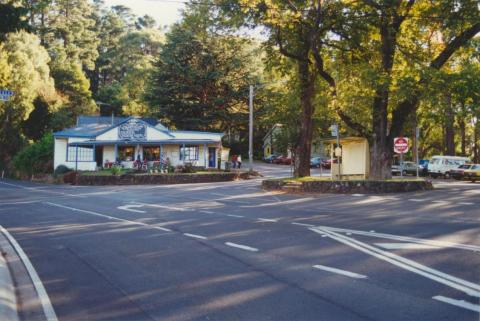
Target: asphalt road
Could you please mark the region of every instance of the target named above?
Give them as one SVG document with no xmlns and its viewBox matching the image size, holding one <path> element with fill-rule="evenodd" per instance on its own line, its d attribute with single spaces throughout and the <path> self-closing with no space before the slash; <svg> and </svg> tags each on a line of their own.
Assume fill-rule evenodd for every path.
<svg viewBox="0 0 480 321">
<path fill-rule="evenodd" d="M 437 182 L 435 191 L 390 195 L 289 195 L 261 191 L 258 180 L 222 183 L 158 186 L 120 186 L 96 187 L 52 186 L 4 180 L 0 184 L 0 222 L 17 240 L 29 257 L 45 286 L 59 320 L 113 320 L 156 320 L 169 321 L 212 320 L 285 321 L 308 320 L 417 320 L 479 320 L 480 312 L 480 184 Z M 276 174 L 273 166 L 270 175 Z"/>
</svg>

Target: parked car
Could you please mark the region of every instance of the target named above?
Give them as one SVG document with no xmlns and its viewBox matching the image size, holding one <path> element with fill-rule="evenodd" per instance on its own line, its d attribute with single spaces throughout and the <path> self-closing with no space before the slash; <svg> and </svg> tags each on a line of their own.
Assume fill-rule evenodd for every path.
<svg viewBox="0 0 480 321">
<path fill-rule="evenodd" d="M 325 159 L 324 161 L 323 159 L 321 166 L 326 169 L 331 169 L 332 159 Z M 338 160 L 337 159 L 333 159 L 333 163 L 338 163 Z"/>
<path fill-rule="evenodd" d="M 325 157 L 312 157 L 310 163 L 310 165 L 311 167 L 320 168 L 318 167 L 322 166 L 322 162 L 326 161 L 328 159 Z"/>
<path fill-rule="evenodd" d="M 464 170 L 464 180 L 469 180 L 473 182 L 480 180 L 480 164 L 473 164 L 470 169 L 468 169 Z"/>
<path fill-rule="evenodd" d="M 434 178 L 441 176 L 448 178 L 450 177 L 450 171 L 457 168 L 461 165 L 463 165 L 469 161 L 468 157 L 448 156 L 433 156 L 431 160 L 428 165 L 428 172 L 431 177 Z"/>
<path fill-rule="evenodd" d="M 408 162 L 403 162 L 403 164 L 401 165 L 392 165 L 392 175 L 399 175 L 401 174 L 405 176 L 410 174 L 411 175 L 416 175 L 417 171 L 417 167 L 416 163 L 407 161 Z"/>
<path fill-rule="evenodd" d="M 277 164 L 290 165 L 291 165 L 292 161 L 292 158 L 287 156 L 280 156 L 276 158 L 273 163 Z"/>
<path fill-rule="evenodd" d="M 281 155 L 277 154 L 271 154 L 271 155 L 264 157 L 263 160 L 268 163 L 273 163 L 274 160 L 279 156 Z"/>
<path fill-rule="evenodd" d="M 455 179 L 457 180 L 461 180 L 464 176 L 464 171 L 470 169 L 475 165 L 469 164 L 463 164 L 465 165 L 460 165 L 458 168 L 450 170 L 450 176 Z"/>
</svg>

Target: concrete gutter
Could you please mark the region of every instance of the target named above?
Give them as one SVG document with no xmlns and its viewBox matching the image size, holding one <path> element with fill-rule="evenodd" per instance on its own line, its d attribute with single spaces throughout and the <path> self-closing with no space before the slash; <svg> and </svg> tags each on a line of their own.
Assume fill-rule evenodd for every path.
<svg viewBox="0 0 480 321">
<path fill-rule="evenodd" d="M 11 274 L 6 260 L 4 256 L 5 252 L 2 250 L 0 254 L 0 312 L 1 320 L 6 321 L 19 321 L 19 317 L 17 309 L 17 301 L 15 292 L 15 288 Z M 0 249 L 4 248 L 6 240 L 3 236 L 0 236 Z"/>
</svg>

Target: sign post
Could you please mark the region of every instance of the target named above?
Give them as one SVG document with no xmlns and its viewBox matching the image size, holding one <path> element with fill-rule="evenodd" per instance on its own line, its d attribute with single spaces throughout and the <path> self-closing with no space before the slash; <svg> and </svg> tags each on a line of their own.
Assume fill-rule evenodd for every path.
<svg viewBox="0 0 480 321">
<path fill-rule="evenodd" d="M 418 142 L 420 135 L 420 128 L 418 127 L 416 127 L 415 134 L 416 135 L 415 140 L 415 146 L 416 164 L 416 176 L 418 179 L 419 175 L 419 163 L 418 146 Z"/>
<path fill-rule="evenodd" d="M 10 97 L 14 95 L 14 92 L 10 90 L 0 90 L 0 101 L 7 101 L 11 98 Z"/>
<path fill-rule="evenodd" d="M 336 123 L 331 126 L 331 132 L 332 136 L 336 137 L 336 142 L 337 140 L 336 147 L 333 153 L 337 160 L 339 181 L 340 179 L 341 181 L 341 166 L 340 159 L 342 151 L 340 146 L 339 127 Z M 332 177 L 333 179 L 333 158 L 331 164 L 331 169 Z"/>
<path fill-rule="evenodd" d="M 402 137 L 397 137 L 395 138 L 394 139 L 394 152 L 398 154 L 400 154 L 400 174 L 402 178 L 403 176 L 403 154 L 409 151 L 409 144 L 408 138 Z"/>
</svg>

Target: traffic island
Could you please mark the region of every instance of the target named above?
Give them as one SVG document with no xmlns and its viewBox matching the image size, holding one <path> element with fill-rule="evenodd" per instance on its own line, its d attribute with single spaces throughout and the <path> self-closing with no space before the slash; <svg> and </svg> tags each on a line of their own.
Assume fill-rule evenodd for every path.
<svg viewBox="0 0 480 321">
<path fill-rule="evenodd" d="M 291 178 L 281 179 L 271 179 L 262 181 L 262 185 L 263 189 L 290 192 L 315 193 L 328 193 L 349 194 L 353 193 L 370 194 L 395 193 L 429 190 L 433 190 L 433 186 L 431 180 L 417 179 L 401 179 L 379 180 L 333 180 L 326 178 L 305 177 L 298 179 Z"/>
</svg>

